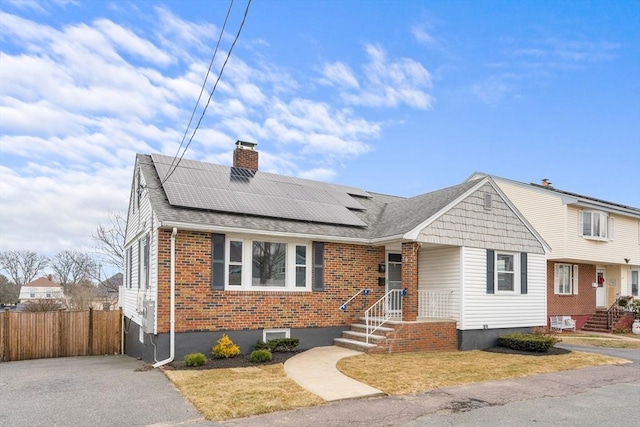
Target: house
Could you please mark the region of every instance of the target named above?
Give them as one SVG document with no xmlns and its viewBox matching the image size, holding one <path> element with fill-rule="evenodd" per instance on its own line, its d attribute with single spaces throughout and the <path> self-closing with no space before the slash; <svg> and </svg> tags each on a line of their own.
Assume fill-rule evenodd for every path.
<svg viewBox="0 0 640 427">
<path fill-rule="evenodd" d="M 52 275 L 47 275 L 49 276 L 39 278 L 25 285 L 21 286 L 20 290 L 19 299 L 20 303 L 24 303 L 31 300 L 50 299 L 56 299 L 61 298 L 63 294 L 63 290 L 61 286 L 53 281 Z"/>
<path fill-rule="evenodd" d="M 598 319 L 604 317 L 604 313 L 615 305 L 616 299 L 621 296 L 638 296 L 640 269 L 640 209 L 557 189 L 546 179 L 539 184 L 529 184 L 499 177 L 490 176 L 552 248 L 547 258 L 547 316 L 570 315 L 576 322 L 578 328 L 610 330 L 612 324 L 598 326 Z M 473 181 L 488 176 L 483 173 L 473 173 L 468 180 Z"/>
<path fill-rule="evenodd" d="M 124 312 L 125 353 L 161 364 L 195 351 L 207 353 L 224 332 L 246 353 L 256 341 L 288 336 L 299 338 L 302 349 L 335 343 L 383 353 L 429 349 L 481 348 L 493 345 L 498 334 L 546 325 L 546 253 L 549 247 L 489 176 L 411 198 L 376 194 L 356 188 L 260 172 L 255 144 L 238 140 L 232 167 L 183 159 L 176 165 L 174 158 L 157 154 L 136 156 L 125 237 L 125 275 L 120 300 Z"/>
</svg>

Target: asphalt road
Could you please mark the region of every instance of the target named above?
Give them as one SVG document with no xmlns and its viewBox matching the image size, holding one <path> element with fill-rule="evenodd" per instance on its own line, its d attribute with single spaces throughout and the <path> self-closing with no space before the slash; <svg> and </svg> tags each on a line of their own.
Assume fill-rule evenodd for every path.
<svg viewBox="0 0 640 427">
<path fill-rule="evenodd" d="M 300 427 L 363 426 L 499 426 L 503 425 L 534 426 L 638 426 L 640 418 L 640 350 L 592 348 L 559 344 L 564 347 L 576 350 L 604 353 L 633 360 L 631 364 L 595 367 L 537 375 L 525 378 L 495 381 L 445 388 L 408 396 L 339 401 L 315 407 L 232 420 L 220 424 L 206 421 L 180 394 L 159 370 L 137 371 L 144 363 L 125 356 L 113 356 L 43 359 L 0 364 L 0 426 L 154 426 L 241 426 L 245 427 L 290 426 Z"/>
</svg>

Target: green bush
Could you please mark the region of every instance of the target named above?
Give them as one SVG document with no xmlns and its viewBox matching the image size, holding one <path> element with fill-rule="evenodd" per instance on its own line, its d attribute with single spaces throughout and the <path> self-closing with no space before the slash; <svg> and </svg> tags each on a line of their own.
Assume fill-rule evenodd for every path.
<svg viewBox="0 0 640 427">
<path fill-rule="evenodd" d="M 272 359 L 272 354 L 269 350 L 263 349 L 259 350 L 254 350 L 250 355 L 250 360 L 255 363 L 262 363 L 273 360 Z"/>
<path fill-rule="evenodd" d="M 222 334 L 224 335 L 218 340 L 216 345 L 212 349 L 212 354 L 214 358 L 219 359 L 229 358 L 234 357 L 240 354 L 240 350 L 238 346 L 232 342 L 232 341 L 226 334 Z"/>
<path fill-rule="evenodd" d="M 186 366 L 194 367 L 201 366 L 205 365 L 207 360 L 205 355 L 203 353 L 197 352 L 199 353 L 194 353 L 186 355 L 184 358 L 184 362 Z"/>
<path fill-rule="evenodd" d="M 299 338 L 279 338 L 277 339 L 270 340 L 265 343 L 264 341 L 260 340 L 253 346 L 253 350 L 268 350 L 273 353 L 274 352 L 288 352 L 295 351 L 299 344 Z"/>
<path fill-rule="evenodd" d="M 558 340 L 552 336 L 546 335 L 541 335 L 518 333 L 511 334 L 500 335 L 497 340 L 497 346 L 509 348 L 516 350 L 535 352 L 547 352 Z"/>
</svg>

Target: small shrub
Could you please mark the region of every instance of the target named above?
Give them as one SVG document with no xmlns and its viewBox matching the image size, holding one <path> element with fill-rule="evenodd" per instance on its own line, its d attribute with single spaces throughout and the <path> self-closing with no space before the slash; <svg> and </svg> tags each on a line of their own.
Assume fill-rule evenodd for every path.
<svg viewBox="0 0 640 427">
<path fill-rule="evenodd" d="M 194 367 L 201 366 L 205 365 L 207 360 L 205 355 L 202 353 L 197 352 L 199 353 L 194 353 L 186 355 L 184 358 L 184 362 L 186 366 Z"/>
<path fill-rule="evenodd" d="M 299 344 L 299 338 L 278 338 L 265 342 L 259 339 L 256 344 L 251 348 L 254 350 L 261 350 L 265 349 L 271 352 L 288 352 L 295 351 Z"/>
<path fill-rule="evenodd" d="M 262 363 L 273 360 L 272 359 L 272 354 L 269 350 L 263 349 L 259 349 L 261 350 L 254 350 L 250 355 L 250 360 L 255 363 Z"/>
<path fill-rule="evenodd" d="M 547 352 L 558 340 L 552 336 L 546 335 L 540 335 L 517 333 L 507 334 L 499 336 L 497 340 L 497 345 L 503 347 L 510 348 L 515 350 L 535 352 Z"/>
<path fill-rule="evenodd" d="M 224 335 L 218 340 L 216 345 L 212 349 L 212 354 L 214 358 L 219 359 L 229 358 L 234 357 L 240 354 L 240 350 L 238 346 L 232 342 L 232 341 L 226 334 L 222 334 Z"/>
<path fill-rule="evenodd" d="M 635 319 L 640 319 L 640 299 L 634 299 L 630 306 L 631 311 L 634 313 Z"/>
</svg>

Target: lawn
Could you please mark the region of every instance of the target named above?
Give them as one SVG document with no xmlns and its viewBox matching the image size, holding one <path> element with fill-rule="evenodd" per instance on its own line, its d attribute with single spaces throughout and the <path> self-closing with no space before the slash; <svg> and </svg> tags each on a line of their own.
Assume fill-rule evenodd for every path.
<svg viewBox="0 0 640 427">
<path fill-rule="evenodd" d="M 424 352 L 388 355 L 360 355 L 340 360 L 337 368 L 347 375 L 381 390 L 390 395 L 409 394 L 449 386 L 482 381 L 522 377 L 530 375 L 600 365 L 628 363 L 628 361 L 590 353 L 572 352 L 567 354 L 538 356 L 493 353 L 480 351 L 448 352 Z M 186 371 L 169 370 L 164 373 L 207 419 L 216 421 L 323 404 L 323 400 L 299 386 L 285 375 L 283 364 L 250 367 Z"/>
<path fill-rule="evenodd" d="M 569 335 L 558 336 L 562 341 L 569 344 L 574 344 L 595 347 L 622 348 L 635 349 L 640 349 L 640 336 L 631 334 L 619 334 L 619 337 L 615 336 L 611 337 L 604 337 L 600 335 L 578 334 L 567 334 Z M 635 338 L 633 339 L 623 339 L 625 338 Z"/>
</svg>

